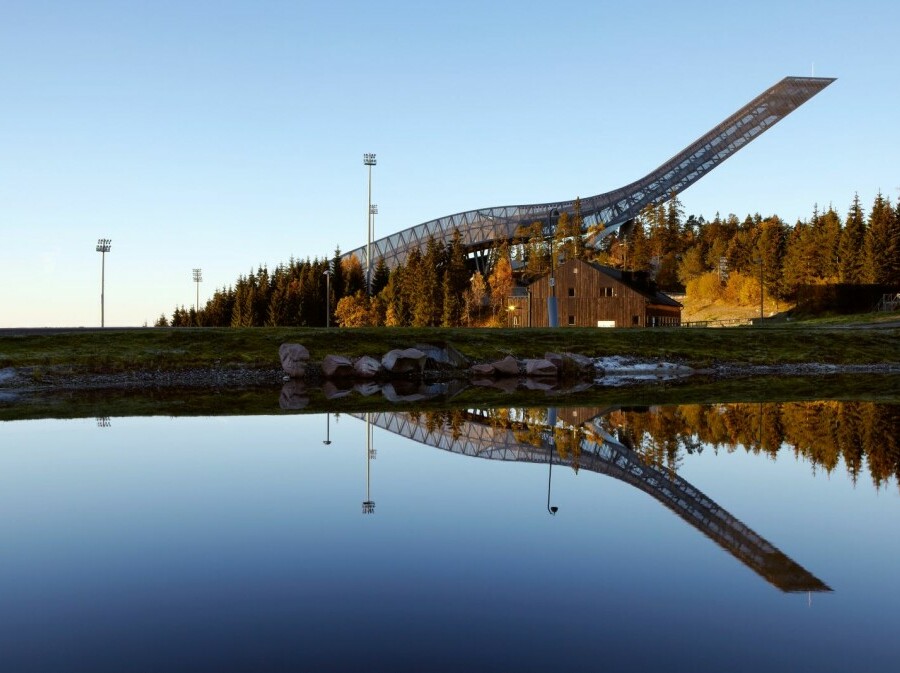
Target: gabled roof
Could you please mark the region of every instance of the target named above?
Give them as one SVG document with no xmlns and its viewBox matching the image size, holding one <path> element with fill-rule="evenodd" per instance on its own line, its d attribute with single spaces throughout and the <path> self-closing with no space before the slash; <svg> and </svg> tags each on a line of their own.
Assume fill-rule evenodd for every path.
<svg viewBox="0 0 900 673">
<path fill-rule="evenodd" d="M 633 277 L 629 278 L 629 272 L 591 262 L 583 262 L 586 264 L 606 275 L 611 277 L 627 286 L 653 302 L 653 303 L 680 308 L 684 306 L 666 294 L 662 292 L 643 285 L 642 283 L 635 281 Z"/>
<path fill-rule="evenodd" d="M 574 259 L 565 261 L 561 266 L 571 263 L 581 263 L 621 283 L 646 298 L 652 303 L 660 305 L 680 308 L 684 306 L 666 294 L 654 289 L 635 279 L 632 272 L 623 272 L 622 270 L 587 261 Z M 535 280 L 531 284 L 549 276 L 549 273 Z"/>
</svg>

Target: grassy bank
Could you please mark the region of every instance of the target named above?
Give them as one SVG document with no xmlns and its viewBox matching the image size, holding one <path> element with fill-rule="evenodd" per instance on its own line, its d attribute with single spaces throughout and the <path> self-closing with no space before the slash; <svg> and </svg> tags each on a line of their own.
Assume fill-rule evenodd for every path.
<svg viewBox="0 0 900 673">
<path fill-rule="evenodd" d="M 707 329 L 614 329 L 569 328 L 551 329 L 465 329 L 413 328 L 327 329 L 316 328 L 227 328 L 110 330 L 0 336 L 0 367 L 29 367 L 39 376 L 41 368 L 68 369 L 72 372 L 108 373 L 135 370 L 171 370 L 196 367 L 278 367 L 278 345 L 287 341 L 305 344 L 315 361 L 331 353 L 351 356 L 380 355 L 393 348 L 407 347 L 419 342 L 451 344 L 469 358 L 482 361 L 513 354 L 519 357 L 537 357 L 548 351 L 570 351 L 592 356 L 621 355 L 681 361 L 701 368 L 721 361 L 739 364 L 782 364 L 816 362 L 838 364 L 900 363 L 900 329 L 893 327 L 849 329 L 845 326 L 789 325 L 757 328 Z"/>
</svg>

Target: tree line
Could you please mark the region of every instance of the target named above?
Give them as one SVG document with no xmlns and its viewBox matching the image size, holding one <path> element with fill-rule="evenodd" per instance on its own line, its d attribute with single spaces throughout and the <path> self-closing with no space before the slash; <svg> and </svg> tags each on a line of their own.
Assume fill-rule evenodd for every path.
<svg viewBox="0 0 900 673">
<path fill-rule="evenodd" d="M 900 203 L 895 207 L 879 192 L 867 214 L 856 195 L 843 219 L 831 205 L 824 212 L 814 207 L 810 218 L 788 226 L 778 215 L 737 217 L 685 217 L 677 194 L 661 205 L 646 208 L 629 228 L 601 239 L 598 248 L 587 244 L 603 225 L 585 227 L 578 198 L 572 216 L 564 212 L 558 217 L 553 235 L 548 237 L 544 221 L 521 226 L 514 241 L 500 243 L 486 253 L 483 273 L 472 268 L 457 230 L 448 244 L 431 238 L 423 250 L 413 249 L 403 264 L 389 270 L 382 259 L 372 273 L 371 292 L 366 291 L 365 274 L 357 257 L 342 257 L 338 249 L 332 259 L 292 260 L 271 271 L 264 265 L 217 290 L 201 309 L 177 307 L 170 318 L 161 314 L 156 326 L 324 326 L 327 320 L 339 326 L 498 326 L 504 324 L 504 308 L 513 287 L 536 279 L 567 259 L 577 258 L 619 268 L 649 272 L 663 291 L 687 292 L 688 296 L 742 303 L 758 303 L 763 286 L 767 297 L 792 302 L 801 286 L 837 283 L 900 285 Z"/>
</svg>

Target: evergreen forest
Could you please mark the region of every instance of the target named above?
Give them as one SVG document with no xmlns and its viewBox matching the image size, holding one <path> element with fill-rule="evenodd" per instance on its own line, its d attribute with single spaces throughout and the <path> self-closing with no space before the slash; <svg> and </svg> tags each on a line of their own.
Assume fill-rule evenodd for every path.
<svg viewBox="0 0 900 673">
<path fill-rule="evenodd" d="M 796 301 L 800 288 L 838 284 L 900 287 L 900 208 L 879 192 L 867 210 L 855 195 L 844 217 L 831 206 L 823 210 L 814 207 L 809 218 L 789 225 L 776 215 L 737 217 L 686 217 L 677 194 L 659 206 L 648 208 L 628 228 L 601 239 L 597 248 L 587 244 L 603 227 L 585 227 L 577 199 L 574 216 L 560 215 L 553 239 L 546 238 L 542 222 L 520 228 L 518 239 L 497 246 L 482 258 L 481 272 L 466 255 L 458 230 L 449 244 L 432 239 L 423 250 L 413 250 L 404 264 L 389 270 L 382 260 L 373 270 L 371 292 L 366 292 L 365 272 L 358 259 L 335 252 L 333 259 L 292 259 L 272 270 L 263 265 L 217 290 L 201 309 L 177 307 L 170 317 L 161 314 L 155 326 L 213 326 L 224 327 L 281 326 L 417 326 L 503 326 L 506 303 L 514 286 L 526 284 L 550 271 L 551 267 L 573 257 L 617 268 L 649 272 L 660 290 L 745 305 L 760 301 L 761 294 L 789 305 Z"/>
</svg>

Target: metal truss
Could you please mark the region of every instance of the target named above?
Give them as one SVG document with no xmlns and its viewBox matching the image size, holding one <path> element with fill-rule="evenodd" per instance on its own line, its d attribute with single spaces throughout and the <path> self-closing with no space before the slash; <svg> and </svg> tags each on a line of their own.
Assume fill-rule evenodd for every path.
<svg viewBox="0 0 900 673">
<path fill-rule="evenodd" d="M 657 205 L 682 192 L 726 159 L 760 135 L 833 82 L 834 78 L 787 77 L 770 88 L 643 178 L 613 191 L 581 199 L 581 211 L 586 227 L 603 223 L 605 232 L 610 233 L 639 214 L 645 207 Z M 553 235 L 559 214 L 575 215 L 575 201 L 562 201 L 551 203 L 487 208 L 463 212 L 429 221 L 374 241 L 372 245 L 372 259 L 375 264 L 382 258 L 390 269 L 404 263 L 412 248 L 423 250 L 429 238 L 449 243 L 455 230 L 459 231 L 466 249 L 471 252 L 487 249 L 502 241 L 511 241 L 519 237 L 520 228 L 536 222 L 544 223 L 546 235 Z M 353 255 L 366 267 L 366 246 L 345 253 L 345 257 Z"/>
<path fill-rule="evenodd" d="M 609 476 L 629 484 L 651 496 L 770 583 L 785 592 L 829 592 L 829 587 L 677 474 L 646 463 L 639 455 L 607 434 L 597 420 L 605 411 L 598 409 L 597 418 L 583 425 L 586 429 L 577 458 L 559 456 L 555 449 L 552 428 L 541 433 L 539 444 L 524 443 L 516 438 L 515 429 L 496 423 L 482 410 L 468 410 L 463 421 L 452 427 L 446 424 L 429 428 L 424 419 L 414 414 L 386 412 L 368 414 L 368 418 L 373 425 L 423 444 L 461 455 L 503 461 L 548 464 L 567 466 Z M 365 421 L 367 414 L 350 414 Z"/>
</svg>

